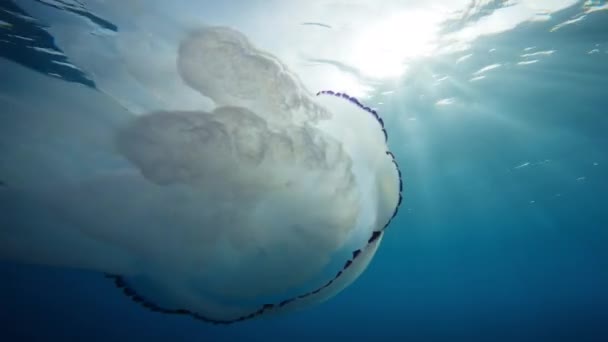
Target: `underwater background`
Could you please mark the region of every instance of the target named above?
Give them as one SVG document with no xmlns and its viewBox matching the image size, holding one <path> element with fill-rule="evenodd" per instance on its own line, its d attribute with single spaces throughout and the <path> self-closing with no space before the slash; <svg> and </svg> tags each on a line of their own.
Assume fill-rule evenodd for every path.
<svg viewBox="0 0 608 342">
<path fill-rule="evenodd" d="M 0 265 L 0 341 L 86 340 L 91 341 L 139 340 L 158 341 L 308 341 L 312 340 L 391 341 L 606 341 L 608 337 L 608 25 L 608 4 L 604 1 L 541 1 L 556 7 L 550 11 L 537 10 L 534 17 L 504 16 L 519 5 L 517 1 L 473 1 L 454 9 L 459 16 L 437 22 L 437 36 L 455 36 L 453 49 L 435 49 L 420 56 L 409 56 L 407 72 L 393 78 L 372 66 L 315 56 L 314 39 L 306 36 L 332 35 L 332 15 L 348 23 L 348 15 L 340 12 L 351 3 L 338 1 L 326 18 L 303 18 L 293 13 L 308 4 L 294 1 L 292 10 L 275 15 L 282 25 L 298 27 L 304 34 L 289 38 L 285 49 L 305 49 L 305 58 L 293 51 L 294 59 L 307 61 L 301 68 L 327 67 L 349 75 L 355 94 L 362 84 L 372 90 L 359 96 L 382 113 L 392 149 L 405 177 L 404 202 L 368 269 L 349 287 L 328 302 L 295 313 L 219 327 L 184 317 L 153 313 L 133 303 L 99 273 L 2 261 Z M 98 92 L 101 100 L 130 108 L 129 97 L 144 98 L 139 88 L 119 99 L 110 96 L 103 87 L 127 88 L 128 84 L 112 84 L 112 76 L 103 76 L 104 66 L 91 70 L 71 61 L 70 51 L 89 50 L 91 54 L 108 55 L 101 42 L 90 45 L 74 32 L 79 28 L 94 40 L 101 37 L 107 42 L 131 26 L 130 14 L 159 19 L 141 8 L 152 8 L 155 16 L 163 14 L 162 3 L 134 1 L 0 1 L 0 114 L 9 116 L 20 101 L 74 105 L 82 92 Z M 270 5 L 261 1 L 216 3 L 201 1 L 190 12 L 199 13 L 202 22 L 238 27 L 271 52 L 282 53 L 268 34 L 273 31 L 260 13 L 271 12 Z M 389 35 L 393 45 L 408 44 L 408 38 L 422 33 L 404 28 Z M 406 12 L 425 1 L 388 2 Z M 355 1 L 351 6 L 384 6 L 380 3 Z M 179 11 L 188 11 L 188 1 L 181 3 Z M 1 226 L 12 223 L 0 217 Z"/>
</svg>

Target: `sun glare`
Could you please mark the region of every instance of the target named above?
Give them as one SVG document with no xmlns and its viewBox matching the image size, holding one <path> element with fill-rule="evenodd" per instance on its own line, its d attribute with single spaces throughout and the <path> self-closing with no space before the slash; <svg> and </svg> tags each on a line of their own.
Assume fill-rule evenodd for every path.
<svg viewBox="0 0 608 342">
<path fill-rule="evenodd" d="M 435 43 L 438 36 L 438 28 L 443 16 L 441 12 L 421 11 L 410 11 L 396 14 L 378 21 L 363 30 L 359 37 L 354 41 L 355 45 L 353 49 L 353 64 L 368 76 L 378 78 L 392 78 L 401 76 L 406 71 L 406 62 L 411 59 L 425 56 L 433 52 L 436 47 Z"/>
</svg>

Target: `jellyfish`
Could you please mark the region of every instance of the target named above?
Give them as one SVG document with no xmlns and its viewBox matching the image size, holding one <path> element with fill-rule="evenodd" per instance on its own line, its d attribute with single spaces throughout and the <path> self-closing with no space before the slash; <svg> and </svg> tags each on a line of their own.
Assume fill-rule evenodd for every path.
<svg viewBox="0 0 608 342">
<path fill-rule="evenodd" d="M 59 163 L 56 159 L 28 160 L 27 149 L 16 153 L 4 138 L 0 138 L 0 152 L 8 158 L 0 167 L 0 177 L 11 185 L 0 192 L 0 209 L 5 221 L 0 230 L 0 259 L 92 270 L 104 273 L 129 299 L 154 312 L 189 316 L 209 323 L 226 324 L 294 311 L 328 300 L 355 281 L 369 265 L 402 201 L 402 178 L 395 156 L 389 151 L 384 122 L 376 111 L 342 91 L 324 90 L 310 94 L 298 77 L 280 59 L 255 47 L 244 34 L 227 27 L 205 27 L 189 33 L 179 45 L 175 69 L 186 85 L 214 102 L 213 110 L 162 110 L 120 117 L 111 114 L 94 128 L 103 137 L 93 143 L 81 136 L 71 153 L 76 162 Z M 47 162 L 50 173 L 42 180 L 31 170 L 23 170 Z M 28 139 L 14 133 L 14 139 Z M 75 121 L 93 119 L 80 116 Z"/>
</svg>

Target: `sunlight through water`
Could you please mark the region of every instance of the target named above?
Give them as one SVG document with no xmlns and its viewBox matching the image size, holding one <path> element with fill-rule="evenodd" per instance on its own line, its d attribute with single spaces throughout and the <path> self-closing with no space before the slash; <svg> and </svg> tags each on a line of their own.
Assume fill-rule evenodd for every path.
<svg viewBox="0 0 608 342">
<path fill-rule="evenodd" d="M 596 267 L 601 224 L 579 224 L 597 230 L 576 246 L 563 223 L 585 212 L 596 217 L 603 201 L 584 202 L 581 192 L 605 188 L 606 143 L 604 117 L 608 50 L 606 1 L 546 0 L 495 1 L 451 0 L 440 2 L 385 0 L 237 1 L 229 3 L 202 1 L 3 0 L 0 7 L 0 260 L 21 265 L 30 264 L 93 272 L 131 306 L 221 325 L 298 311 L 323 303 L 349 288 L 345 300 L 354 306 L 344 317 L 381 317 L 392 304 L 395 318 L 409 309 L 408 323 L 425 314 L 429 298 L 412 295 L 425 288 L 437 298 L 431 321 L 445 307 L 467 308 L 471 297 L 485 310 L 509 311 L 510 298 L 496 304 L 484 296 L 496 288 L 511 295 L 545 275 L 541 272 L 505 280 L 505 272 L 550 263 L 557 289 L 567 282 L 555 275 L 574 266 Z M 541 243 L 560 251 L 582 250 L 577 264 L 555 260 Z M 477 239 L 479 246 L 469 247 L 468 241 Z M 523 264 L 503 264 L 524 259 Z"/>
</svg>

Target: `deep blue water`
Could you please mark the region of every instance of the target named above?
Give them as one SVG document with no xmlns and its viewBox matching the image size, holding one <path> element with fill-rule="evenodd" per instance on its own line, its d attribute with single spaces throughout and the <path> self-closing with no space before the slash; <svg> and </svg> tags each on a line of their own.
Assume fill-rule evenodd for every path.
<svg viewBox="0 0 608 342">
<path fill-rule="evenodd" d="M 225 326 L 213 326 L 190 319 L 151 313 L 131 302 L 100 274 L 7 262 L 0 264 L 0 339 L 5 341 L 80 340 L 97 341 L 118 340 L 225 341 L 324 340 L 495 341 L 605 341 L 608 334 L 608 11 L 593 13 L 581 22 L 550 33 L 549 28 L 579 12 L 578 6 L 555 14 L 550 22 L 526 23 L 506 32 L 481 38 L 469 49 L 474 55 L 465 63 L 454 64 L 455 55 L 433 57 L 420 61 L 382 108 L 394 152 L 405 174 L 405 203 L 368 270 L 351 286 L 328 302 L 295 314 Z M 43 57 L 28 55 L 18 46 L 3 44 L 0 55 L 42 73 L 62 73 L 47 67 Z M 532 45 L 539 51 L 556 50 L 533 65 L 516 66 L 521 50 Z M 488 73 L 487 79 L 468 83 L 472 73 L 488 64 L 511 62 Z M 95 87 L 85 72 L 63 74 L 68 81 Z M 429 91 L 434 74 L 450 75 L 450 79 Z M 30 26 L 27 30 L 52 46 L 51 36 Z M 456 98 L 452 105 L 438 106 L 428 99 Z M 32 88 L 32 97 L 43 96 L 44 89 Z M 2 0 L 3 9 L 15 4 Z M 587 53 L 596 47 L 599 53 Z"/>
</svg>

